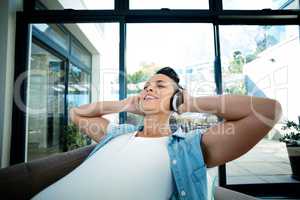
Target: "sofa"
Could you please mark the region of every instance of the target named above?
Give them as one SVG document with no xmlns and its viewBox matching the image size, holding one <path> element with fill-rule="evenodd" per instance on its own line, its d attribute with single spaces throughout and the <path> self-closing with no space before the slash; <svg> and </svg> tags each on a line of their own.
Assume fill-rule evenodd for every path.
<svg viewBox="0 0 300 200">
<path fill-rule="evenodd" d="M 0 191 L 1 199 L 7 199 L 11 200 L 14 199 L 20 200 L 25 199 L 29 199 L 39 192 L 45 188 L 58 180 L 73 170 L 82 163 L 92 150 L 95 146 L 94 144 L 71 151 L 62 153 L 58 153 L 45 158 L 39 159 L 32 161 L 24 163 L 17 164 L 9 167 L 0 169 Z M 215 200 L 255 200 L 256 198 L 217 186 L 214 194 Z"/>
</svg>

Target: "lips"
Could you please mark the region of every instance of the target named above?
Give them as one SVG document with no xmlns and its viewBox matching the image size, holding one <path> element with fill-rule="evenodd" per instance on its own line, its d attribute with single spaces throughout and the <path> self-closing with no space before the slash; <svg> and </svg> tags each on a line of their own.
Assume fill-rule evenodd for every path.
<svg viewBox="0 0 300 200">
<path fill-rule="evenodd" d="M 146 95 L 144 98 L 144 100 L 148 101 L 153 100 L 160 99 L 158 97 L 150 95 Z"/>
</svg>

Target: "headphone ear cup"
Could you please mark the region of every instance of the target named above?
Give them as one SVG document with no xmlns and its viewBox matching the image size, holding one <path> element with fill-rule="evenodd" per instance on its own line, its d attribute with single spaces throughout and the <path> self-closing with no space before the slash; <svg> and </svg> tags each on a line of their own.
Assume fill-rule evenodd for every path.
<svg viewBox="0 0 300 200">
<path fill-rule="evenodd" d="M 178 91 L 176 94 L 177 98 L 176 99 L 176 107 L 178 111 L 178 107 L 182 104 L 183 104 L 183 102 L 184 98 L 183 100 L 183 95 L 182 91 Z"/>
<path fill-rule="evenodd" d="M 171 97 L 170 102 L 170 109 L 171 111 L 175 111 L 174 107 L 172 106 L 175 105 L 176 105 L 174 101 L 176 101 L 176 99 L 175 98 L 177 97 L 175 97 L 176 93 Z"/>
<path fill-rule="evenodd" d="M 178 109 L 179 105 L 181 105 L 183 102 L 183 95 L 182 91 L 178 90 L 177 90 L 174 95 L 173 95 L 171 99 L 170 106 L 172 111 L 176 111 L 177 113 Z"/>
</svg>

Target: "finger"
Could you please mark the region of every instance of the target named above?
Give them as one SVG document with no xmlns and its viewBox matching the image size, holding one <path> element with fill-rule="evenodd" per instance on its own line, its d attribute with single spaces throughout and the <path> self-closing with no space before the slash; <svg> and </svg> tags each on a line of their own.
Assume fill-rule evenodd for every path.
<svg viewBox="0 0 300 200">
<path fill-rule="evenodd" d="M 137 110 L 139 110 L 140 104 L 140 96 L 137 96 L 135 99 L 135 105 Z"/>
<path fill-rule="evenodd" d="M 143 111 L 142 104 L 142 100 L 140 96 L 139 95 L 138 108 L 139 112 L 144 113 Z"/>
<path fill-rule="evenodd" d="M 141 100 L 140 96 L 137 96 L 136 100 L 138 101 L 136 102 L 139 107 Z"/>
</svg>

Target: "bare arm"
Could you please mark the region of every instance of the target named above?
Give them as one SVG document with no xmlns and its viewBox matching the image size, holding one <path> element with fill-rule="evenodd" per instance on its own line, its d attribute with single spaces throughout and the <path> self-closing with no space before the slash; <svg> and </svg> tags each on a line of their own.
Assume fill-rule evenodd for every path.
<svg viewBox="0 0 300 200">
<path fill-rule="evenodd" d="M 70 109 L 70 117 L 72 122 L 76 124 L 79 128 L 83 132 L 92 139 L 98 143 L 104 135 L 105 135 L 107 131 L 107 127 L 110 121 L 102 116 L 104 115 L 113 113 L 124 112 L 131 112 L 137 114 L 143 114 L 137 109 L 136 105 L 138 100 L 137 97 L 132 97 L 119 101 L 101 101 L 89 104 L 84 105 Z"/>
<path fill-rule="evenodd" d="M 122 101 L 105 101 L 101 102 L 98 102 L 84 105 L 70 109 L 70 115 L 71 121 L 77 125 L 79 129 L 83 132 L 93 140 L 97 142 L 99 142 L 106 132 L 107 131 L 107 127 L 109 123 L 109 120 L 103 117 L 103 115 L 121 111 L 124 106 Z"/>
<path fill-rule="evenodd" d="M 186 111 L 193 112 L 207 112 L 216 114 L 218 116 L 223 117 L 225 121 L 221 123 L 209 128 L 203 136 L 202 143 L 205 161 L 208 167 L 213 167 L 235 159 L 247 152 L 265 136 L 268 132 L 277 122 L 280 119 L 282 111 L 280 103 L 277 101 L 272 99 L 241 95 L 219 95 L 217 96 L 211 96 L 192 98 L 189 99 L 189 106 L 186 106 Z"/>
</svg>

